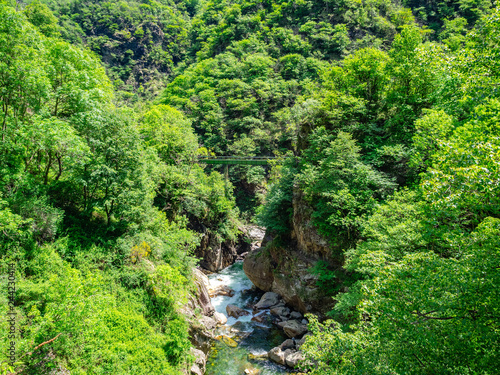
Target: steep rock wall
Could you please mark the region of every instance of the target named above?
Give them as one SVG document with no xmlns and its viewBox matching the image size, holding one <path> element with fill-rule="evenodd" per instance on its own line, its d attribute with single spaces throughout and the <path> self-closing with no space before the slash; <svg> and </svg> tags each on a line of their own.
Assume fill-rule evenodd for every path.
<svg viewBox="0 0 500 375">
<path fill-rule="evenodd" d="M 195 288 L 194 293 L 190 295 L 187 303 L 183 306 L 182 311 L 183 315 L 187 318 L 189 325 L 190 340 L 193 346 L 191 353 L 195 358 L 195 362 L 191 367 L 189 371 L 185 371 L 185 374 L 197 375 L 201 375 L 205 373 L 205 365 L 208 353 L 215 336 L 214 334 L 217 323 L 214 317 L 215 310 L 212 304 L 208 290 L 209 282 L 207 277 L 199 269 L 194 269 L 193 273 Z"/>
<path fill-rule="evenodd" d="M 236 241 L 226 241 L 221 243 L 212 233 L 208 232 L 203 233 L 201 243 L 195 251 L 195 256 L 199 258 L 201 267 L 212 272 L 217 272 L 231 265 L 235 262 L 239 255 L 250 250 L 250 242 L 247 238 L 246 232 L 243 230 Z"/>
<path fill-rule="evenodd" d="M 281 240 L 278 245 L 275 241 L 253 251 L 246 256 L 243 268 L 247 276 L 255 286 L 264 291 L 272 291 L 282 296 L 286 303 L 303 313 L 311 312 L 322 316 L 333 308 L 333 299 L 327 296 L 323 290 L 318 286 L 318 276 L 311 273 L 312 269 L 319 260 L 324 261 L 332 267 L 342 266 L 331 256 L 331 252 L 327 242 L 316 230 L 311 221 L 311 209 L 304 200 L 300 189 L 294 188 L 292 228 L 289 240 L 285 241 Z"/>
</svg>

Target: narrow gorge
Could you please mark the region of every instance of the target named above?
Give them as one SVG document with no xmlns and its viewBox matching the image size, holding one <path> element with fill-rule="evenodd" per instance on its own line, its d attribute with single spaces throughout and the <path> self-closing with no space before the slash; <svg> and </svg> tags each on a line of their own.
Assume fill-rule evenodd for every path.
<svg viewBox="0 0 500 375">
<path fill-rule="evenodd" d="M 197 300 L 191 307 L 191 311 L 198 310 L 203 315 L 197 319 L 195 314 L 189 313 L 192 317 L 192 332 L 193 344 L 197 349 L 193 351 L 197 359 L 190 370 L 193 375 L 200 375 L 204 373 L 211 375 L 231 374 L 268 375 L 286 373 L 297 369 L 299 362 L 304 359 L 300 349 L 308 334 L 307 320 L 301 312 L 294 310 L 291 301 L 286 301 L 278 294 L 260 287 L 247 277 L 246 271 L 251 257 L 258 257 L 267 245 L 263 228 L 250 227 L 245 231 L 252 242 L 250 251 L 242 254 L 234 264 L 218 272 L 213 273 L 206 271 L 207 277 L 197 270 L 196 274 L 198 289 Z"/>
<path fill-rule="evenodd" d="M 498 375 L 500 353 L 500 8 L 493 0 L 374 0 L 0 0 L 0 375 L 269 375 L 293 373 L 316 375 Z"/>
<path fill-rule="evenodd" d="M 197 271 L 198 287 L 198 310 L 202 311 L 202 318 L 194 324 L 200 332 L 193 331 L 193 343 L 197 349 L 197 361 L 190 370 L 193 375 L 200 375 L 205 372 L 210 375 L 235 374 L 268 375 L 299 370 L 300 363 L 304 358 L 300 348 L 310 334 L 307 327 L 308 321 L 304 314 L 314 314 L 322 320 L 333 307 L 333 299 L 321 288 L 314 270 L 318 263 L 334 265 L 327 242 L 312 225 L 310 216 L 312 209 L 303 199 L 299 191 L 294 194 L 292 228 L 287 241 L 276 241 L 271 232 L 259 227 L 245 227 L 242 237 L 244 243 L 203 248 L 204 257 L 200 264 L 207 277 Z M 221 263 L 220 258 L 227 259 Z"/>
</svg>

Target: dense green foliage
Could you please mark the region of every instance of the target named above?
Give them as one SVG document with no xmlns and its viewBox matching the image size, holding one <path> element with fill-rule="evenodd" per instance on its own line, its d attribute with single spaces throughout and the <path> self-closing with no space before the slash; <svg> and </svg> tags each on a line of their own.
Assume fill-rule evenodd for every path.
<svg viewBox="0 0 500 375">
<path fill-rule="evenodd" d="M 358 274 L 358 281 L 351 283 L 346 291 L 334 295 L 337 302 L 331 315 L 334 319 L 321 324 L 311 316 L 314 335 L 303 347 L 315 373 L 324 374 L 493 374 L 498 371 L 499 305 L 500 259 L 498 236 L 500 232 L 499 171 L 499 104 L 496 86 L 500 77 L 495 68 L 500 28 L 500 10 L 496 9 L 491 13 L 483 16 L 456 49 L 423 42 L 416 27 L 406 28 L 395 39 L 386 61 L 387 83 L 375 106 L 377 110 L 378 136 L 362 134 L 368 127 L 366 121 L 359 122 L 351 132 L 361 143 L 364 163 L 393 176 L 400 185 L 409 185 L 384 202 L 378 197 L 378 205 L 362 204 L 367 216 L 356 215 L 360 230 L 356 241 L 343 247 L 346 272 Z M 334 241 L 340 234 L 325 211 L 340 204 L 347 212 L 336 211 L 345 221 L 356 210 L 345 204 L 342 196 L 330 194 L 325 202 L 314 200 L 313 205 L 318 228 Z M 316 128 L 309 137 L 309 145 L 303 152 L 304 172 L 316 164 L 309 161 L 308 151 L 317 156 Z M 355 177 L 342 175 L 338 178 L 359 201 L 363 196 L 353 184 L 360 176 L 359 172 Z M 325 184 L 325 178 L 319 175 L 303 188 L 305 192 L 312 186 L 319 192 Z M 341 128 L 333 126 L 330 131 L 343 137 L 346 121 Z M 351 119 L 351 113 L 338 107 L 338 115 Z M 329 152 L 316 157 L 327 164 Z M 355 87 L 351 84 L 340 89 L 341 95 Z M 350 73 L 344 65 L 342 79 L 348 79 Z M 365 88 L 370 86 L 369 76 L 365 75 Z M 326 184 L 330 189 L 336 185 L 331 182 Z M 347 153 L 335 159 L 341 161 Z"/>
<path fill-rule="evenodd" d="M 43 4 L 35 1 L 20 12 L 0 1 L 0 192 L 0 271 L 4 276 L 14 264 L 16 283 L 15 304 L 16 319 L 16 370 L 28 374 L 46 373 L 55 368 L 67 369 L 75 374 L 123 374 L 178 373 L 189 361 L 190 344 L 186 319 L 179 311 L 193 290 L 192 271 L 195 261 L 192 255 L 200 236 L 189 228 L 200 222 L 221 241 L 235 238 L 238 231 L 238 215 L 230 185 L 217 171 L 207 175 L 195 162 L 198 152 L 198 140 L 188 119 L 171 107 L 148 105 L 146 111 L 138 113 L 127 107 L 115 105 L 113 87 L 96 54 L 60 39 L 55 18 Z M 1 283 L 0 337 L 8 337 L 7 283 Z M 2 338 L 0 359 L 4 370 L 10 341 Z"/>
<path fill-rule="evenodd" d="M 192 20 L 191 56 L 195 61 L 169 84 L 160 98 L 161 102 L 181 108 L 191 119 L 203 145 L 218 155 L 235 155 L 244 156 L 267 155 L 292 149 L 297 145 L 298 119 L 311 110 L 311 106 L 300 98 L 313 96 L 322 71 L 329 66 L 329 61 L 340 58 L 366 45 L 387 46 L 395 34 L 397 25 L 408 22 L 405 10 L 390 2 L 367 2 L 360 10 L 358 2 L 349 2 L 340 7 L 329 2 L 308 1 L 280 2 L 242 1 L 230 2 L 218 0 L 203 3 L 199 12 Z M 237 195 L 238 205 L 247 211 L 260 202 L 258 192 L 262 190 L 264 170 L 258 168 L 236 167 L 229 171 L 234 185 L 252 195 L 250 201 Z"/>
<path fill-rule="evenodd" d="M 5 275 L 15 263 L 18 371 L 28 374 L 49 373 L 52 368 L 67 369 L 75 374 L 121 374 L 178 373 L 190 362 L 188 324 L 179 311 L 192 291 L 193 251 L 199 243 L 199 232 L 212 234 L 220 242 L 237 238 L 240 208 L 284 240 L 289 240 L 294 203 L 304 205 L 313 225 L 331 246 L 330 260 L 344 268 L 331 271 L 327 260 L 314 268 L 323 289 L 331 292 L 336 304 L 327 323 L 311 318 L 312 335 L 303 348 L 307 358 L 303 364 L 317 374 L 493 374 L 498 372 L 500 299 L 500 188 L 500 94 L 500 11 L 488 0 L 433 2 L 408 1 L 218 0 L 28 1 L 25 6 L 13 0 L 0 0 L 0 274 Z M 206 170 L 195 162 L 198 155 L 279 156 L 272 167 L 234 166 L 227 181 L 216 168 Z M 0 337 L 8 336 L 7 284 L 1 283 Z M 14 371 L 5 367 L 8 340 L 0 341 L 1 371 Z"/>
<path fill-rule="evenodd" d="M 29 7 L 41 9 L 41 2 L 49 5 L 59 18 L 60 30 L 65 39 L 88 47 L 101 56 L 122 99 L 136 101 L 138 97 L 150 97 L 167 85 L 158 101 L 182 110 L 190 118 L 203 146 L 219 155 L 237 155 L 242 156 L 269 155 L 295 147 L 302 139 L 297 133 L 304 125 L 305 116 L 316 123 L 323 116 L 325 126 L 331 126 L 333 121 L 352 134 L 357 126 L 363 134 L 354 134 L 362 147 L 376 148 L 385 155 L 372 155 L 386 164 L 384 171 L 403 168 L 401 161 L 408 156 L 405 148 L 380 149 L 375 137 L 389 144 L 394 140 L 379 136 L 380 126 L 384 121 L 383 130 L 399 143 L 408 143 L 412 129 L 404 129 L 411 121 L 406 121 L 407 117 L 417 118 L 421 110 L 432 105 L 433 98 L 428 95 L 439 82 L 433 70 L 427 69 L 421 59 L 433 60 L 436 50 L 423 51 L 414 56 L 414 47 L 422 37 L 441 41 L 452 49 L 459 48 L 466 32 L 492 6 L 490 1 L 466 2 L 456 0 L 438 5 L 414 2 L 403 5 L 413 8 L 413 13 L 394 1 L 345 1 L 341 2 L 300 0 L 289 1 L 176 1 L 172 0 L 150 1 L 125 0 L 118 2 L 71 0 L 62 1 L 36 0 Z M 260 202 L 266 170 L 241 166 L 230 168 L 231 181 L 237 187 L 236 196 L 240 208 L 251 213 Z M 402 26 L 415 24 L 415 18 L 431 27 L 392 43 Z M 315 102 L 323 89 L 318 89 L 318 83 L 336 84 L 335 91 L 330 86 L 319 115 Z M 399 80 L 389 93 L 389 107 L 376 107 L 384 102 L 378 95 L 387 94 L 386 85 Z M 336 65 L 345 57 L 342 70 L 322 74 L 331 64 Z M 389 57 L 382 51 L 389 52 L 393 62 L 386 67 Z M 350 78 L 344 77 L 345 70 L 350 72 Z"/>
<path fill-rule="evenodd" d="M 59 31 L 64 39 L 80 46 L 85 46 L 100 55 L 107 68 L 108 74 L 124 100 L 136 100 L 132 93 L 136 93 L 150 98 L 162 88 L 168 78 L 174 71 L 175 66 L 186 58 L 189 45 L 190 14 L 194 13 L 198 6 L 198 1 L 174 2 L 173 0 L 141 1 L 130 0 L 117 2 L 109 1 L 67 0 L 63 1 L 45 0 L 35 0 L 26 8 L 39 9 L 38 13 L 44 13 L 43 7 L 49 6 L 59 19 Z"/>
</svg>

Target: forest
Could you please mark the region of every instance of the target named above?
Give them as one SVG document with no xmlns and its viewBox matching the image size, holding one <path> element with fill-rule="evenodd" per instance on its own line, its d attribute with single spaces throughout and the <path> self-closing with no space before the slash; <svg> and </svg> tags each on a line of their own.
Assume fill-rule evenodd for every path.
<svg viewBox="0 0 500 375">
<path fill-rule="evenodd" d="M 308 314 L 310 334 L 302 348 L 305 358 L 297 371 L 320 375 L 361 374 L 498 374 L 500 347 L 500 10 L 491 0 L 403 1 L 385 0 L 0 0 L 0 374 L 185 374 L 192 361 L 189 323 L 182 310 L 196 288 L 192 269 L 201 261 L 194 254 L 208 232 L 218 244 L 237 240 L 247 222 L 264 226 L 273 238 L 271 246 L 291 243 L 297 199 L 304 203 L 318 234 L 328 243 L 330 254 L 312 270 L 319 286 L 335 303 L 326 320 Z M 222 167 L 201 165 L 199 156 L 275 156 L 270 166 L 232 166 L 226 179 Z M 9 313 L 16 313 L 15 329 L 9 320 Z"/>
</svg>

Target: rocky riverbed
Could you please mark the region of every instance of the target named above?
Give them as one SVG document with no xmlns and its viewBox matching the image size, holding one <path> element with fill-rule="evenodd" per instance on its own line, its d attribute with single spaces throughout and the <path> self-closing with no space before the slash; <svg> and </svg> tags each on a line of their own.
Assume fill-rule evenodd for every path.
<svg viewBox="0 0 500 375">
<path fill-rule="evenodd" d="M 241 261 L 219 273 L 210 275 L 208 290 L 212 298 L 212 304 L 215 309 L 214 315 L 219 325 L 215 332 L 215 341 L 206 363 L 206 373 L 210 375 L 226 374 L 230 375 L 245 374 L 257 374 L 266 375 L 286 373 L 294 369 L 302 358 L 300 348 L 307 335 L 307 321 L 300 312 L 295 311 L 285 304 L 279 295 L 271 292 L 265 293 L 257 290 L 243 272 Z"/>
<path fill-rule="evenodd" d="M 193 344 L 197 349 L 192 349 L 197 362 L 191 367 L 191 373 L 197 375 L 237 375 L 246 373 L 248 375 L 273 375 L 297 371 L 299 364 L 303 358 L 300 348 L 308 335 L 307 322 L 301 311 L 277 294 L 271 291 L 265 292 L 255 286 L 244 271 L 243 261 L 248 253 L 241 253 L 234 264 L 217 273 L 206 272 L 208 276 L 199 270 L 195 271 L 198 287 L 197 301 L 193 301 L 190 311 L 200 312 L 193 315 L 191 336 Z M 250 254 L 258 252 L 263 241 L 265 232 L 263 228 L 251 227 L 246 230 L 249 241 Z"/>
</svg>

